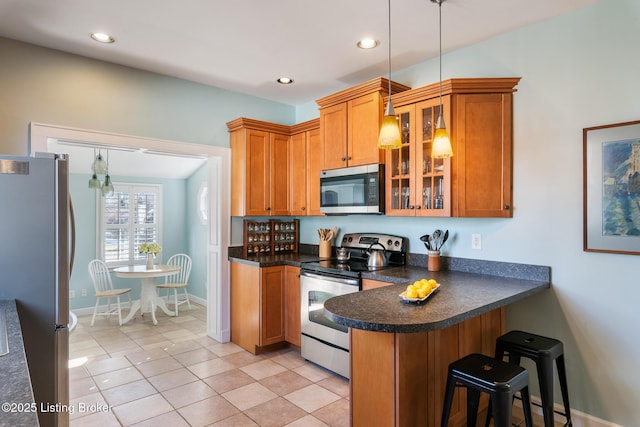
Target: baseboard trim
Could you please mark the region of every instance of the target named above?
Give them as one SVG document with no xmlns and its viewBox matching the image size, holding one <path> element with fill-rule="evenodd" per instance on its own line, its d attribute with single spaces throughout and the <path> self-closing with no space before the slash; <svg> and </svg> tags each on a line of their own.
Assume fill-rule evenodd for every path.
<svg viewBox="0 0 640 427">
<path fill-rule="evenodd" d="M 76 309 L 70 310 L 77 315 L 93 315 L 94 310 L 94 306 L 87 307 Z M 194 296 L 189 293 L 189 299 L 190 303 L 194 303 L 206 307 L 206 299 Z M 121 303 L 121 308 L 129 310 L 129 304 L 128 300 Z M 98 307 L 102 310 L 107 309 L 107 303 Z"/>
<path fill-rule="evenodd" d="M 608 421 L 604 420 L 572 408 L 571 407 L 572 427 L 622 427 L 624 426 Z M 536 417 L 542 422 L 543 412 L 541 406 L 541 399 L 537 396 L 531 396 L 532 408 L 532 413 L 534 420 L 534 424 L 536 424 Z M 564 405 L 556 403 L 554 406 L 554 411 L 556 412 L 555 421 L 559 421 L 564 422 Z M 522 408 L 522 404 L 520 400 L 516 399 L 514 406 L 516 409 L 518 416 L 523 417 Z"/>
</svg>

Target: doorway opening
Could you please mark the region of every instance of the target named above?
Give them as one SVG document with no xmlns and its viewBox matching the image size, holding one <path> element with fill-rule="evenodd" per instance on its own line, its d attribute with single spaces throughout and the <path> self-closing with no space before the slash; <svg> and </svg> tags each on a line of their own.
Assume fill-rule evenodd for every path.
<svg viewBox="0 0 640 427">
<path fill-rule="evenodd" d="M 229 276 L 228 249 L 230 238 L 230 181 L 230 149 L 226 147 L 213 146 L 133 136 L 36 123 L 30 123 L 29 153 L 49 152 L 48 143 L 52 138 L 59 141 L 71 141 L 78 145 L 86 140 L 88 146 L 115 147 L 134 150 L 146 150 L 164 155 L 201 156 L 206 158 L 208 166 L 207 199 L 208 207 L 207 230 L 207 267 L 206 279 L 207 335 L 222 343 L 230 341 L 229 298 Z"/>
</svg>

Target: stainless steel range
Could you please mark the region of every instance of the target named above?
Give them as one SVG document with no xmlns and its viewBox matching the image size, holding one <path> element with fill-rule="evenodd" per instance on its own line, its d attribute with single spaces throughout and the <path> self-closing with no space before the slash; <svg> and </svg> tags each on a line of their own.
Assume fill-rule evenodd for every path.
<svg viewBox="0 0 640 427">
<path fill-rule="evenodd" d="M 331 297 L 361 291 L 362 272 L 404 265 L 406 261 L 406 245 L 404 237 L 373 233 L 352 233 L 343 236 L 339 253 L 339 257 L 301 264 L 301 326 L 302 332 L 301 353 L 304 358 L 348 378 L 350 377 L 349 366 L 349 333 L 348 329 L 329 320 L 324 315 L 324 302 Z M 375 263 L 371 263 L 370 255 L 377 257 Z"/>
</svg>

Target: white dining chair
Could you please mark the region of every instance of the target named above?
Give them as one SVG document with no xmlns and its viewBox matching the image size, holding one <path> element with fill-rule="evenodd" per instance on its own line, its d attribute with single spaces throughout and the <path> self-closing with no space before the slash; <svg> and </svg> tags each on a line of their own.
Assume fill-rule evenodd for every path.
<svg viewBox="0 0 640 427">
<path fill-rule="evenodd" d="M 172 275 L 166 276 L 164 284 L 157 285 L 157 289 L 166 289 L 167 291 L 166 296 L 168 305 L 169 304 L 173 303 L 174 306 L 175 316 L 178 316 L 178 306 L 185 303 L 191 308 L 187 289 L 192 265 L 192 260 L 188 255 L 180 253 L 182 254 L 176 254 L 170 257 L 167 262 L 168 265 L 176 265 L 182 267 L 178 273 Z M 183 289 L 184 293 L 184 299 L 178 299 L 178 290 Z M 172 303 L 170 296 L 172 290 L 173 292 L 173 301 Z"/>
<path fill-rule="evenodd" d="M 98 259 L 94 259 L 89 264 L 88 268 L 90 276 L 94 286 L 96 302 L 91 322 L 91 326 L 93 326 L 97 315 L 103 315 L 108 316 L 117 313 L 119 325 L 122 325 L 122 314 L 120 296 L 126 294 L 129 299 L 129 307 L 131 307 L 131 295 L 130 297 L 131 288 L 114 288 L 111 279 L 110 273 L 106 264 L 102 261 Z M 105 310 L 100 311 L 100 301 L 105 298 L 107 299 L 107 305 Z M 116 306 L 113 310 L 111 307 L 111 299 L 116 298 Z"/>
</svg>

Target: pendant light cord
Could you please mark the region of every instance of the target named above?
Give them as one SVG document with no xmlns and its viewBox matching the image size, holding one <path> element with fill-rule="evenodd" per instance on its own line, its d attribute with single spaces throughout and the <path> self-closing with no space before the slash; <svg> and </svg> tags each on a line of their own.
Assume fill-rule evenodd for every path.
<svg viewBox="0 0 640 427">
<path fill-rule="evenodd" d="M 388 96 L 391 97 L 391 0 L 388 0 L 388 92 Z"/>
<path fill-rule="evenodd" d="M 442 19 L 441 8 L 443 0 L 437 0 L 439 7 L 439 77 L 440 83 L 439 87 L 440 95 L 440 115 L 442 115 Z"/>
</svg>

